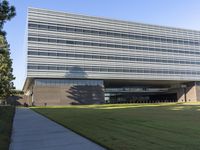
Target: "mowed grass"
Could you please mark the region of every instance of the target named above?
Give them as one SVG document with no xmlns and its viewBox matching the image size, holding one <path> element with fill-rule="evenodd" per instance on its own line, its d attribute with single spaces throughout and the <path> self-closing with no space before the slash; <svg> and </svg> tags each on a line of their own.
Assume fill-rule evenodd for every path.
<svg viewBox="0 0 200 150">
<path fill-rule="evenodd" d="M 70 129 L 100 144 L 109 149 L 118 150 L 188 150 L 196 150 L 200 149 L 200 105 L 190 106 L 191 105 L 171 104 L 108 104 L 104 105 L 92 105 L 76 106 L 54 107 L 36 107 L 32 109 L 40 113 Z"/>
<path fill-rule="evenodd" d="M 10 139 L 12 128 L 12 122 L 14 114 L 14 112 L 15 108 L 11 106 L 0 106 L 0 150 L 7 150 L 9 149 Z"/>
</svg>

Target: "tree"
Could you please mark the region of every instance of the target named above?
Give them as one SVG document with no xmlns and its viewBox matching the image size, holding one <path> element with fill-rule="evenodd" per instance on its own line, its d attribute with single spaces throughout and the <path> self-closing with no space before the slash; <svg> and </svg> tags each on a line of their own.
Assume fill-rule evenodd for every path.
<svg viewBox="0 0 200 150">
<path fill-rule="evenodd" d="M 4 99 L 11 95 L 14 88 L 12 80 L 14 80 L 15 79 L 12 73 L 13 72 L 12 65 L 12 60 L 10 57 L 10 49 L 6 39 L 6 33 L 7 32 L 3 31 L 3 27 L 6 21 L 10 20 L 12 18 L 16 15 L 15 8 L 14 6 L 10 6 L 8 2 L 9 1 L 3 0 L 4 1 L 0 2 L 0 99 Z"/>
<path fill-rule="evenodd" d="M 11 81 L 15 79 L 12 73 L 13 69 L 12 68 L 12 60 L 10 58 L 10 53 L 9 46 L 5 40 L 3 40 L 3 41 L 0 45 L 2 46 L 0 56 L 0 97 L 4 99 L 12 94 L 12 89 L 14 89 L 13 82 Z M 1 40 L 3 37 L 0 38 Z"/>
<path fill-rule="evenodd" d="M 6 21 L 8 21 L 12 19 L 16 14 L 15 7 L 13 6 L 9 6 L 9 2 L 7 0 L 3 0 L 0 4 L 0 29 L 1 35 L 2 33 L 5 37 L 5 32 L 3 31 L 3 27 Z"/>
</svg>

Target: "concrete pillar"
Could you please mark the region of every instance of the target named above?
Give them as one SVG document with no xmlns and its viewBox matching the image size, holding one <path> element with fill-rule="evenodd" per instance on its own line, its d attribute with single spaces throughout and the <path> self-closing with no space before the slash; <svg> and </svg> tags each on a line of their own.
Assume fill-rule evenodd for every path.
<svg viewBox="0 0 200 150">
<path fill-rule="evenodd" d="M 196 96 L 197 102 L 200 102 L 200 82 L 195 82 L 196 90 Z"/>
<path fill-rule="evenodd" d="M 178 102 L 195 102 L 200 101 L 200 85 L 199 85 L 195 82 L 192 82 L 184 84 L 187 86 L 182 88 L 180 87 L 177 91 L 177 96 Z"/>
<path fill-rule="evenodd" d="M 178 89 L 177 90 L 177 98 L 178 102 L 185 102 L 184 89 L 180 88 Z"/>
</svg>

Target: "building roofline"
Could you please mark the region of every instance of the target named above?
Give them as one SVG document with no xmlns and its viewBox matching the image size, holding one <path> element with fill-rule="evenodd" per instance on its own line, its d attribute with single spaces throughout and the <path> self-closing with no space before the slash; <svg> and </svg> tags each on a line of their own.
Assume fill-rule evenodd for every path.
<svg viewBox="0 0 200 150">
<path fill-rule="evenodd" d="M 64 11 L 60 11 L 48 9 L 41 8 L 29 7 L 28 8 L 28 13 L 32 8 L 32 10 L 47 11 L 52 12 L 65 14 L 78 16 L 83 17 L 89 17 L 95 19 L 101 19 L 107 21 L 114 21 L 123 23 L 134 24 L 149 26 L 154 27 L 166 28 L 171 29 L 182 30 L 186 31 L 199 32 L 200 34 L 200 30 L 189 29 L 187 28 L 176 27 L 170 26 L 160 25 L 154 24 L 144 23 L 131 21 L 125 20 L 115 19 L 107 17 L 95 16 L 93 16 L 77 13 L 78 14 L 74 13 L 69 12 L 71 13 L 69 13 Z"/>
</svg>

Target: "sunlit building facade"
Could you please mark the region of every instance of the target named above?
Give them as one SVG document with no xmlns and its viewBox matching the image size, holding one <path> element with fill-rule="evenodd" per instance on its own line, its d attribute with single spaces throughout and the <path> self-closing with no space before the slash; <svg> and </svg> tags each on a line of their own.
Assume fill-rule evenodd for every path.
<svg viewBox="0 0 200 150">
<path fill-rule="evenodd" d="M 89 104 L 110 102 L 114 103 L 123 102 L 155 102 L 178 101 L 182 102 L 189 101 L 196 101 L 200 100 L 199 90 L 200 72 L 200 32 L 198 31 L 152 25 L 94 17 L 66 13 L 33 8 L 29 8 L 28 15 L 28 36 L 27 59 L 27 77 L 23 89 L 31 103 L 38 105 L 42 105 Z"/>
</svg>

